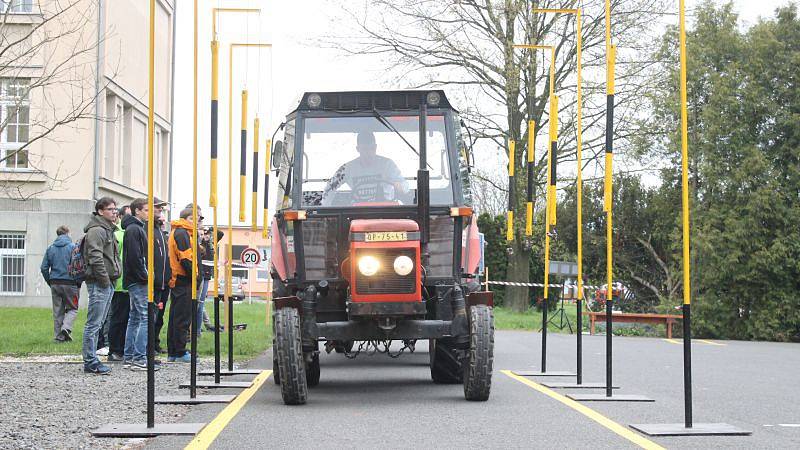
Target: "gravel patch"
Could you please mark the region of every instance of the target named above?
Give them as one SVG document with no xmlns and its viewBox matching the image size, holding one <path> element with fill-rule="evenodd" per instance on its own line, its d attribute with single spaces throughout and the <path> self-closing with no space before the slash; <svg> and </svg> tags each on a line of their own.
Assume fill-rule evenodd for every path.
<svg viewBox="0 0 800 450">
<path fill-rule="evenodd" d="M 121 363 L 109 363 L 113 370 L 110 376 L 102 376 L 83 373 L 83 365 L 51 358 L 47 360 L 40 358 L 0 358 L 0 449 L 72 448 L 77 449 L 102 448 L 139 448 L 146 442 L 140 439 L 93 438 L 90 431 L 107 423 L 146 423 L 146 372 L 134 372 L 122 368 Z M 188 389 L 178 389 L 179 383 L 189 380 L 189 363 L 166 363 L 165 358 L 161 369 L 155 373 L 156 395 L 188 395 Z M 179 423 L 191 407 L 186 405 L 155 405 L 156 423 Z M 199 361 L 198 370 L 213 369 L 213 359 Z"/>
</svg>

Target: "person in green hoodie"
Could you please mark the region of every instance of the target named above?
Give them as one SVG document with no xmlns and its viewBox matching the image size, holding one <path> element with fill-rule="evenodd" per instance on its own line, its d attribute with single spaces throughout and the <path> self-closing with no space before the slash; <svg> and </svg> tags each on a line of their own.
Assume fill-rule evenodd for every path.
<svg viewBox="0 0 800 450">
<path fill-rule="evenodd" d="M 116 218 L 118 213 L 116 202 L 113 198 L 103 197 L 96 202 L 95 210 L 89 222 L 84 228 L 84 248 L 82 254 L 84 262 L 85 277 L 89 297 L 87 317 L 83 335 L 83 350 L 84 372 L 103 375 L 110 374 L 111 369 L 100 362 L 96 354 L 98 334 L 105 318 L 114 291 L 113 284 L 121 275 L 121 263 L 117 241 L 114 235 Z"/>
<path fill-rule="evenodd" d="M 120 276 L 115 283 L 110 309 L 109 330 L 108 334 L 109 338 L 109 348 L 108 362 L 114 362 L 122 361 L 123 357 L 126 331 L 130 309 L 130 301 L 128 291 L 123 286 L 123 276 Z M 122 221 L 125 218 L 125 214 L 121 214 L 116 224 L 116 228 L 114 232 L 118 247 L 120 260 L 124 260 L 123 251 L 123 243 L 124 231 L 121 226 Z"/>
</svg>

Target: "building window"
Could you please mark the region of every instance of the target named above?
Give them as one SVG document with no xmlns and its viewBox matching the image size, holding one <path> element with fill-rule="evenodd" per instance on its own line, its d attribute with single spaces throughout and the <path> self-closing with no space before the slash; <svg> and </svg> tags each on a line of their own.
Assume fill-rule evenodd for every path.
<svg viewBox="0 0 800 450">
<path fill-rule="evenodd" d="M 5 295 L 20 295 L 24 294 L 25 265 L 25 233 L 14 233 L 2 232 L 0 235 L 0 294 Z"/>
<path fill-rule="evenodd" d="M 29 79 L 3 78 L 0 81 L 0 124 L 5 124 L 0 130 L 0 168 L 11 169 L 25 169 L 29 168 L 28 159 L 28 149 L 23 149 L 29 140 L 30 122 Z"/>
<path fill-rule="evenodd" d="M 34 0 L 0 0 L 0 12 L 21 13 L 29 13 L 33 12 L 33 6 Z"/>
</svg>

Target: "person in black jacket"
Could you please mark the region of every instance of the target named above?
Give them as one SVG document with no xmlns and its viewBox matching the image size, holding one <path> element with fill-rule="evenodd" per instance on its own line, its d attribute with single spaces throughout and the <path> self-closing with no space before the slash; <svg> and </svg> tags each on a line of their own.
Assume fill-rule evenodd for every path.
<svg viewBox="0 0 800 450">
<path fill-rule="evenodd" d="M 124 367 L 129 367 L 133 370 L 146 370 L 147 321 L 148 307 L 148 285 L 147 257 L 148 237 L 145 228 L 145 221 L 148 216 L 148 210 L 147 199 L 137 198 L 131 204 L 131 214 L 125 217 L 121 225 L 124 230 L 123 249 L 123 286 L 129 291 L 130 301 L 130 312 L 127 329 L 123 359 Z"/>
<path fill-rule="evenodd" d="M 155 336 L 155 348 L 157 353 L 165 353 L 161 346 L 159 337 L 164 323 L 164 313 L 166 308 L 170 293 L 169 281 L 171 277 L 171 270 L 166 240 L 166 235 L 163 229 L 165 222 L 163 215 L 164 208 L 168 203 L 155 199 L 154 204 L 154 215 L 155 219 L 154 224 L 151 228 L 154 234 L 154 261 L 153 265 L 154 275 L 154 296 L 153 300 L 156 306 L 156 313 L 154 330 Z"/>
</svg>

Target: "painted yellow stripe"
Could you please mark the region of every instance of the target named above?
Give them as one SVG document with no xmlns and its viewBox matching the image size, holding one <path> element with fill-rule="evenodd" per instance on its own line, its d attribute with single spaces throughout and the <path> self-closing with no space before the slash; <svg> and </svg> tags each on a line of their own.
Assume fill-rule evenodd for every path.
<svg viewBox="0 0 800 450">
<path fill-rule="evenodd" d="M 556 392 L 533 381 L 514 374 L 508 370 L 501 370 L 502 373 L 546 395 L 579 412 L 620 436 L 645 449 L 653 450 L 658 449 L 663 450 L 663 447 L 651 441 L 619 424 L 586 406 L 557 393 Z"/>
<path fill-rule="evenodd" d="M 255 394 L 258 390 L 266 381 L 273 372 L 270 370 L 264 370 L 254 379 L 251 387 L 244 390 L 228 405 L 218 414 L 216 418 L 205 426 L 202 430 L 185 448 L 187 450 L 203 450 L 207 449 L 230 422 Z"/>
<path fill-rule="evenodd" d="M 718 343 L 713 341 L 702 339 L 693 339 L 693 343 L 700 342 L 709 345 L 720 346 L 724 346 L 727 344 Z M 683 342 L 676 339 L 662 339 L 665 341 L 674 344 L 678 345 L 682 345 L 684 343 Z"/>
</svg>

